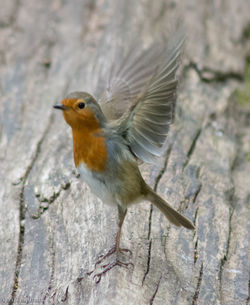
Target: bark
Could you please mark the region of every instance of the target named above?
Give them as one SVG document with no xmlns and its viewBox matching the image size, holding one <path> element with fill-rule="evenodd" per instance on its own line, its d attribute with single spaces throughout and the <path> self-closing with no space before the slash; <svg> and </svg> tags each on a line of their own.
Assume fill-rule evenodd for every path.
<svg viewBox="0 0 250 305">
<path fill-rule="evenodd" d="M 126 1 L 118 0 L 30 1 L 11 0 L 2 3 L 0 13 L 0 67 L 1 75 L 0 92 L 0 254 L 0 303 L 5 304 L 100 304 L 209 304 L 234 305 L 249 304 L 248 242 L 250 191 L 250 160 L 249 100 L 241 98 L 249 89 L 249 78 L 244 73 L 247 57 L 250 53 L 250 2 L 229 0 L 222 2 L 178 1 Z M 106 274 L 98 284 L 86 273 L 92 269 L 98 257 L 112 246 L 117 228 L 117 210 L 102 204 L 79 179 L 73 166 L 71 133 L 60 115 L 51 107 L 69 91 L 78 90 L 97 93 L 100 80 L 108 69 L 111 56 L 119 44 L 125 49 L 130 33 L 137 31 L 145 42 L 163 32 L 173 33 L 179 23 L 188 34 L 175 123 L 171 129 L 165 154 L 155 166 L 142 165 L 142 172 L 148 183 L 171 204 L 195 223 L 197 231 L 193 232 L 171 226 L 160 212 L 145 202 L 130 208 L 125 220 L 121 238 L 121 245 L 132 250 L 133 256 L 129 260 L 134 264 L 127 269 L 117 267 Z"/>
</svg>

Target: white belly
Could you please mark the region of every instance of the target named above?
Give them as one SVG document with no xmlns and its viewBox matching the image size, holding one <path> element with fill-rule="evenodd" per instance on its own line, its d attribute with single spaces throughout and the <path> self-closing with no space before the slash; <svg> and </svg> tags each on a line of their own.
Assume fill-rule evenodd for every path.
<svg viewBox="0 0 250 305">
<path fill-rule="evenodd" d="M 92 172 L 82 163 L 78 168 L 78 170 L 82 179 L 87 183 L 91 190 L 93 194 L 94 194 L 101 199 L 104 203 L 112 205 L 115 204 L 114 199 L 108 190 L 105 184 L 93 176 Z"/>
</svg>

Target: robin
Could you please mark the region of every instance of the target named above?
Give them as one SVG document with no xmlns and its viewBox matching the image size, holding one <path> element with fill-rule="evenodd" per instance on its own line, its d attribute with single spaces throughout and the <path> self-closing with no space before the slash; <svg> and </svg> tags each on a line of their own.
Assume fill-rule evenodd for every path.
<svg viewBox="0 0 250 305">
<path fill-rule="evenodd" d="M 172 224 L 190 229 L 195 229 L 193 223 L 176 211 L 145 182 L 138 167 L 139 161 L 151 162 L 157 157 L 161 156 L 164 151 L 164 145 L 174 113 L 176 101 L 177 79 L 176 74 L 179 64 L 182 51 L 183 40 L 182 37 L 170 45 L 170 48 L 152 46 L 142 52 L 132 48 L 123 58 L 120 65 L 113 69 L 103 98 L 99 104 L 93 96 L 85 92 L 74 92 L 67 95 L 60 103 L 53 107 L 62 110 L 65 121 L 71 126 L 73 139 L 74 163 L 84 181 L 88 184 L 92 192 L 104 202 L 118 207 L 119 222 L 115 245 L 102 259 L 116 252 L 116 261 L 109 265 L 105 265 L 105 269 L 98 277 L 117 265 L 126 265 L 118 257 L 119 252 L 130 250 L 119 248 L 121 230 L 128 207 L 141 201 L 149 201 L 161 211 Z M 109 114 L 113 114 L 113 119 L 108 119 Z M 114 109 L 118 109 L 114 116 Z"/>
</svg>

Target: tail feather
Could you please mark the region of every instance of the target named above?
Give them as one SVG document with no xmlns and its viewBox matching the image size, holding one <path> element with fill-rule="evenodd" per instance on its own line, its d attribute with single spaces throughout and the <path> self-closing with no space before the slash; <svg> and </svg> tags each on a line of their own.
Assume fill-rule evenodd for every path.
<svg viewBox="0 0 250 305">
<path fill-rule="evenodd" d="M 192 222 L 187 219 L 187 218 L 183 216 L 174 209 L 164 200 L 152 190 L 150 190 L 147 196 L 147 199 L 161 211 L 167 218 L 170 222 L 177 226 L 183 226 L 188 229 L 195 229 L 195 227 Z"/>
</svg>

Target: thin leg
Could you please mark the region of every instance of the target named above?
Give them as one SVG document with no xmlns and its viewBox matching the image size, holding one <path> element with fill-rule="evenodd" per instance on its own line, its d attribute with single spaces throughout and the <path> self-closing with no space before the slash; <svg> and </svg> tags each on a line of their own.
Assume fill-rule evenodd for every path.
<svg viewBox="0 0 250 305">
<path fill-rule="evenodd" d="M 111 255 L 116 252 L 117 255 L 122 252 L 129 252 L 131 256 L 132 254 L 132 252 L 128 249 L 121 248 L 119 247 L 120 243 L 120 239 L 122 226 L 123 223 L 127 212 L 127 209 L 122 209 L 119 205 L 118 208 L 118 216 L 119 218 L 118 229 L 115 240 L 115 245 L 109 250 L 107 254 L 103 255 L 100 257 L 99 258 L 95 265 L 95 269 L 99 263 L 100 264 L 103 260 L 104 260 Z"/>
<path fill-rule="evenodd" d="M 118 212 L 119 218 L 118 231 L 116 235 L 115 244 L 115 246 L 110 249 L 107 254 L 101 256 L 95 265 L 95 269 L 87 274 L 90 275 L 94 272 L 96 268 L 101 262 L 114 253 L 116 253 L 116 258 L 114 262 L 103 265 L 102 267 L 104 270 L 93 277 L 97 284 L 98 283 L 99 283 L 101 279 L 102 275 L 103 275 L 110 270 L 116 266 L 122 266 L 127 268 L 129 265 L 133 266 L 133 264 L 131 263 L 125 263 L 121 261 L 118 259 L 118 255 L 123 252 L 129 252 L 132 256 L 132 252 L 128 249 L 121 248 L 119 247 L 120 243 L 120 240 L 122 225 L 124 221 L 127 211 L 127 209 L 123 209 L 122 207 L 118 206 Z"/>
<path fill-rule="evenodd" d="M 115 246 L 116 250 L 117 253 L 125 251 L 126 252 L 131 252 L 130 250 L 126 249 L 122 249 L 119 247 L 120 243 L 120 239 L 122 226 L 127 212 L 127 209 L 124 209 L 118 205 L 118 214 L 119 218 L 118 231 L 116 237 L 116 242 Z"/>
</svg>

